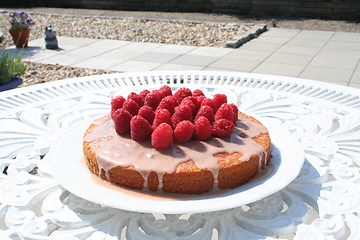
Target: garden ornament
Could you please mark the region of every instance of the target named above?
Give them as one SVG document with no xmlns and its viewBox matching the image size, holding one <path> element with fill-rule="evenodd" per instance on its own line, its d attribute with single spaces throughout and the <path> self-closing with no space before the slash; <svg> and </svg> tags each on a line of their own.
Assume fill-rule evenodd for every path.
<svg viewBox="0 0 360 240">
<path fill-rule="evenodd" d="M 52 29 L 50 25 L 49 27 L 45 27 L 45 35 L 46 49 L 57 49 L 58 47 L 58 42 L 56 36 L 56 30 Z"/>
</svg>

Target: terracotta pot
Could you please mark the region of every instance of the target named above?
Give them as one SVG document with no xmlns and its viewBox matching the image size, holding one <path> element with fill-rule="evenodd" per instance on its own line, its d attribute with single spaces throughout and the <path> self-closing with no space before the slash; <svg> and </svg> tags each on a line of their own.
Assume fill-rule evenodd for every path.
<svg viewBox="0 0 360 240">
<path fill-rule="evenodd" d="M 20 85 L 22 84 L 23 80 L 22 78 L 17 78 L 13 77 L 11 81 L 5 84 L 0 85 L 0 92 L 8 90 L 15 88 Z"/>
<path fill-rule="evenodd" d="M 28 46 L 28 42 L 30 33 L 30 29 L 26 29 L 28 30 L 9 30 L 9 34 L 10 33 L 17 48 L 24 48 Z"/>
</svg>

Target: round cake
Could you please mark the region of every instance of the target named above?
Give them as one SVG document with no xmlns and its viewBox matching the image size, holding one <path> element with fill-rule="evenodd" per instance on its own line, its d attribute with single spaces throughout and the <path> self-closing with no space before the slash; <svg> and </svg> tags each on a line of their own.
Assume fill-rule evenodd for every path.
<svg viewBox="0 0 360 240">
<path fill-rule="evenodd" d="M 152 191 L 160 191 L 178 193 L 203 193 L 214 189 L 235 188 L 244 184 L 267 164 L 271 156 L 271 141 L 267 129 L 256 119 L 240 112 L 232 105 L 232 113 L 224 95 L 218 96 L 210 100 L 197 90 L 186 94 L 168 93 L 164 94 L 162 90 L 170 88 L 166 86 L 159 89 L 160 99 L 156 104 L 151 106 L 145 95 L 150 94 L 136 94 L 144 102 L 137 104 L 139 109 L 131 114 L 127 102 L 136 95 L 132 92 L 127 99 L 120 104 L 113 100 L 111 113 L 93 121 L 84 134 L 83 143 L 84 154 L 89 170 L 104 180 L 134 189 L 148 189 Z M 192 99 L 194 106 L 191 117 L 179 114 L 182 105 L 192 105 L 185 99 Z M 161 111 L 162 101 L 167 96 L 174 100 L 174 109 Z M 172 112 L 170 122 L 161 122 L 163 112 Z M 152 114 L 143 114 L 145 107 L 152 106 L 154 116 L 149 118 L 145 117 Z M 211 106 L 214 115 L 204 114 L 204 105 Z M 209 124 L 212 132 L 206 133 Z M 150 135 L 143 138 L 137 136 Z"/>
</svg>

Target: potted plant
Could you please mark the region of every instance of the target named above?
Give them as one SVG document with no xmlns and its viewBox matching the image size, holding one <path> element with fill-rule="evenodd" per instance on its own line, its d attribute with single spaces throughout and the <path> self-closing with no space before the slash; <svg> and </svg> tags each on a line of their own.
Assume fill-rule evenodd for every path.
<svg viewBox="0 0 360 240">
<path fill-rule="evenodd" d="M 11 19 L 9 22 L 11 26 L 9 32 L 10 33 L 17 48 L 23 48 L 28 46 L 28 42 L 30 33 L 30 26 L 34 25 L 36 23 L 31 19 L 29 19 L 27 14 L 23 12 L 17 13 L 15 12 L 10 14 Z"/>
<path fill-rule="evenodd" d="M 3 50 L 2 55 L 0 61 L 0 92 L 3 91 L 11 89 L 16 87 L 22 83 L 22 78 L 19 78 L 19 76 L 23 75 L 27 69 L 26 65 L 22 62 L 22 58 L 20 54 L 16 57 L 13 57 L 9 55 L 7 51 Z"/>
</svg>

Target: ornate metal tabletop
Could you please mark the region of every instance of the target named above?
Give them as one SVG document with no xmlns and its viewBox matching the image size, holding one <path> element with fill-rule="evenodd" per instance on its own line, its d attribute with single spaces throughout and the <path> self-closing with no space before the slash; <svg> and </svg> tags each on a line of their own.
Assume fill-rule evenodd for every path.
<svg viewBox="0 0 360 240">
<path fill-rule="evenodd" d="M 343 239 L 360 239 L 360 104 L 359 90 L 351 88 L 301 79 L 244 73 L 220 72 L 156 72 L 104 75 L 64 80 L 3 92 L 0 97 L 0 239 L 157 239 Z M 54 179 L 49 171 L 46 159 L 54 141 L 63 131 L 84 121 L 106 114 L 110 109 L 109 104 L 112 96 L 142 89 L 156 88 L 165 84 L 175 89 L 184 86 L 203 89 L 208 94 L 223 92 L 234 98 L 240 110 L 250 115 L 255 115 L 281 125 L 300 143 L 305 152 L 305 161 L 298 177 L 284 188 L 260 200 L 234 208 L 200 213 L 178 214 L 143 213 L 117 209 L 91 202 L 67 191 Z"/>
</svg>

